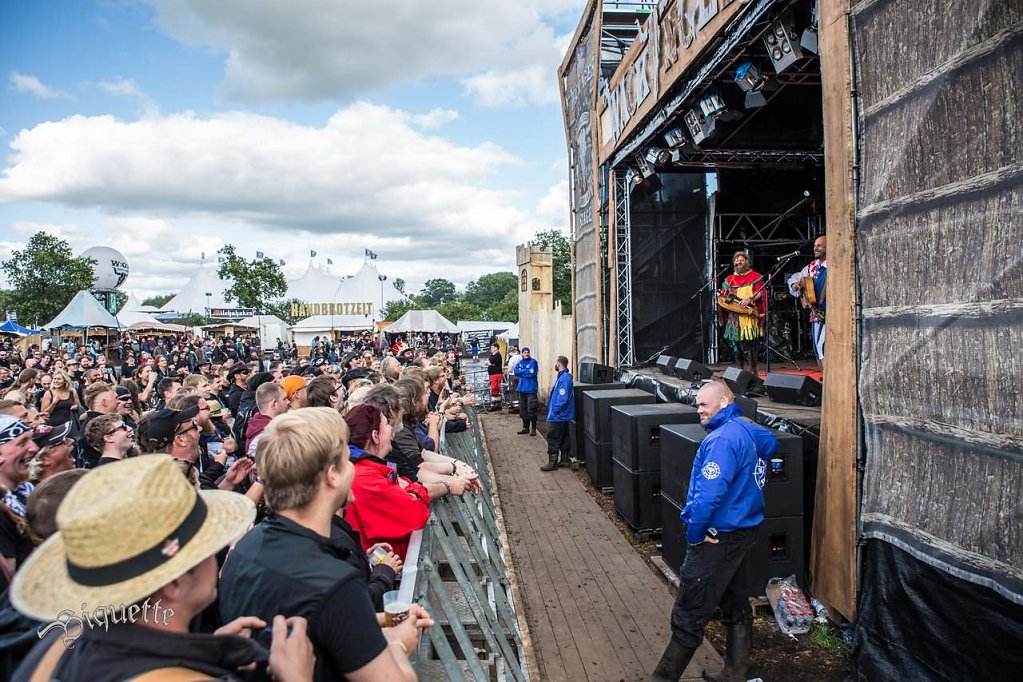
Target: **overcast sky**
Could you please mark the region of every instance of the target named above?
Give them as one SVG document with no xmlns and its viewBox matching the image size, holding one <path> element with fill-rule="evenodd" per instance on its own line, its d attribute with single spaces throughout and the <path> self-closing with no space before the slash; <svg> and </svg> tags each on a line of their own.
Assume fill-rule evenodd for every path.
<svg viewBox="0 0 1023 682">
<path fill-rule="evenodd" d="M 514 247 L 542 228 L 568 226 L 567 160 L 556 71 L 582 11 L 584 0 L 517 0 L 513 2 L 378 0 L 358 3 L 338 0 L 10 0 L 0 4 L 0 147 L 0 260 L 41 229 L 61 235 L 78 252 L 95 245 L 112 246 L 125 254 L 132 270 L 124 288 L 140 297 L 177 290 L 206 254 L 208 262 L 225 242 L 252 258 L 257 250 L 285 260 L 289 279 L 305 271 L 311 249 L 338 274 L 354 274 L 367 247 L 378 254 L 380 271 L 419 287 L 429 277 L 444 276 L 461 285 L 483 273 L 514 269 Z"/>
</svg>

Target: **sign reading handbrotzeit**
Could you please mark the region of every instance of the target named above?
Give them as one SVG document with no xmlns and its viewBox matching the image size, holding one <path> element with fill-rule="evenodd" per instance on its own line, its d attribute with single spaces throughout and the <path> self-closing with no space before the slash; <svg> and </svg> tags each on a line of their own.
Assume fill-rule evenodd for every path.
<svg viewBox="0 0 1023 682">
<path fill-rule="evenodd" d="M 316 315 L 348 315 L 369 317 L 374 315 L 374 306 L 372 302 L 362 302 L 358 303 L 291 303 L 291 316 L 300 318 Z"/>
</svg>

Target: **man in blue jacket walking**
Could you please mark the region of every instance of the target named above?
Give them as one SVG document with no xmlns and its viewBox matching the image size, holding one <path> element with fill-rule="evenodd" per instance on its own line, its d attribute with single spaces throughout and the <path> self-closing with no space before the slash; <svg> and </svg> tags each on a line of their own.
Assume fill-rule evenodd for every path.
<svg viewBox="0 0 1023 682">
<path fill-rule="evenodd" d="M 563 356 L 558 356 L 555 366 L 557 377 L 551 390 L 548 402 L 548 411 L 546 419 L 549 424 L 547 439 L 548 453 L 548 462 L 540 467 L 541 471 L 552 471 L 558 468 L 560 456 L 561 464 L 568 464 L 570 448 L 569 424 L 574 418 L 574 402 L 573 379 L 568 369 L 568 359 Z"/>
<path fill-rule="evenodd" d="M 524 347 L 521 351 L 521 358 L 514 368 L 514 373 L 518 378 L 519 409 L 523 427 L 517 434 L 529 434 L 535 436 L 538 416 L 538 362 L 531 357 L 529 348 Z"/>
<path fill-rule="evenodd" d="M 701 424 L 710 432 L 698 449 L 691 474 L 686 504 L 680 516 L 686 524 L 687 551 L 680 573 L 680 586 L 671 616 L 672 637 L 653 675 L 652 680 L 678 680 L 703 639 L 705 626 L 719 605 L 727 632 L 725 668 L 720 674 L 705 674 L 705 679 L 745 681 L 752 633 L 752 616 L 749 604 L 749 552 L 756 539 L 758 528 L 763 519 L 764 501 L 762 489 L 766 479 L 767 463 L 778 448 L 778 441 L 770 431 L 743 418 L 731 392 L 722 381 L 710 381 L 697 393 L 697 409 Z"/>
</svg>

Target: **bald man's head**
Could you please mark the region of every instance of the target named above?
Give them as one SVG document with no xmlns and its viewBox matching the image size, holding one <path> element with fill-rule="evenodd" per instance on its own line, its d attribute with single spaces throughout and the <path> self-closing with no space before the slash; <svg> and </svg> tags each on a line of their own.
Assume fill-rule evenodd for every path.
<svg viewBox="0 0 1023 682">
<path fill-rule="evenodd" d="M 734 402 L 734 395 L 724 382 L 717 380 L 713 380 L 706 383 L 698 392 L 696 405 L 701 424 L 705 426 L 721 409 Z"/>
</svg>

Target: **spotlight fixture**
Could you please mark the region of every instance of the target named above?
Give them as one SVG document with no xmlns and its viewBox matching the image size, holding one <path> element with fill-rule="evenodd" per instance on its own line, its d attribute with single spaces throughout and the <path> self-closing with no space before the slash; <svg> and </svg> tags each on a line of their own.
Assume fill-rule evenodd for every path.
<svg viewBox="0 0 1023 682">
<path fill-rule="evenodd" d="M 643 179 L 647 179 L 654 175 L 655 172 L 650 162 L 643 156 L 637 156 L 637 164 L 640 173 Z"/>
<path fill-rule="evenodd" d="M 712 92 L 703 97 L 699 103 L 700 110 L 705 118 L 709 119 L 718 117 L 724 113 L 727 108 L 723 100 L 719 94 Z"/>
<path fill-rule="evenodd" d="M 636 170 L 632 168 L 628 168 L 625 173 L 626 186 L 633 187 L 638 184 L 642 182 L 642 176 L 638 174 Z"/>
<path fill-rule="evenodd" d="M 670 155 L 668 151 L 651 145 L 647 150 L 645 154 L 645 158 L 647 162 L 654 165 L 663 166 L 667 164 L 670 160 Z"/>
<path fill-rule="evenodd" d="M 762 91 L 767 84 L 767 79 L 751 61 L 746 61 L 737 68 L 733 79 L 746 94 L 745 101 L 745 108 L 750 109 L 765 106 L 767 101 Z"/>
<path fill-rule="evenodd" d="M 675 149 L 683 147 L 688 143 L 684 132 L 681 128 L 677 127 L 666 132 L 664 136 L 665 141 L 670 148 Z"/>
<path fill-rule="evenodd" d="M 791 16 L 787 14 L 781 17 L 771 24 L 769 32 L 764 36 L 764 42 L 768 53 L 776 72 L 780 74 L 787 68 L 803 57 L 802 51 L 796 41 L 796 35 L 794 31 Z"/>
<path fill-rule="evenodd" d="M 815 0 L 811 13 L 810 25 L 803 31 L 800 42 L 801 47 L 814 54 L 819 54 L 818 45 L 819 9 L 819 1 Z"/>
<path fill-rule="evenodd" d="M 704 118 L 697 109 L 690 109 L 684 116 L 684 120 L 692 138 L 694 144 L 699 145 L 713 134 L 715 127 L 715 118 Z"/>
</svg>

